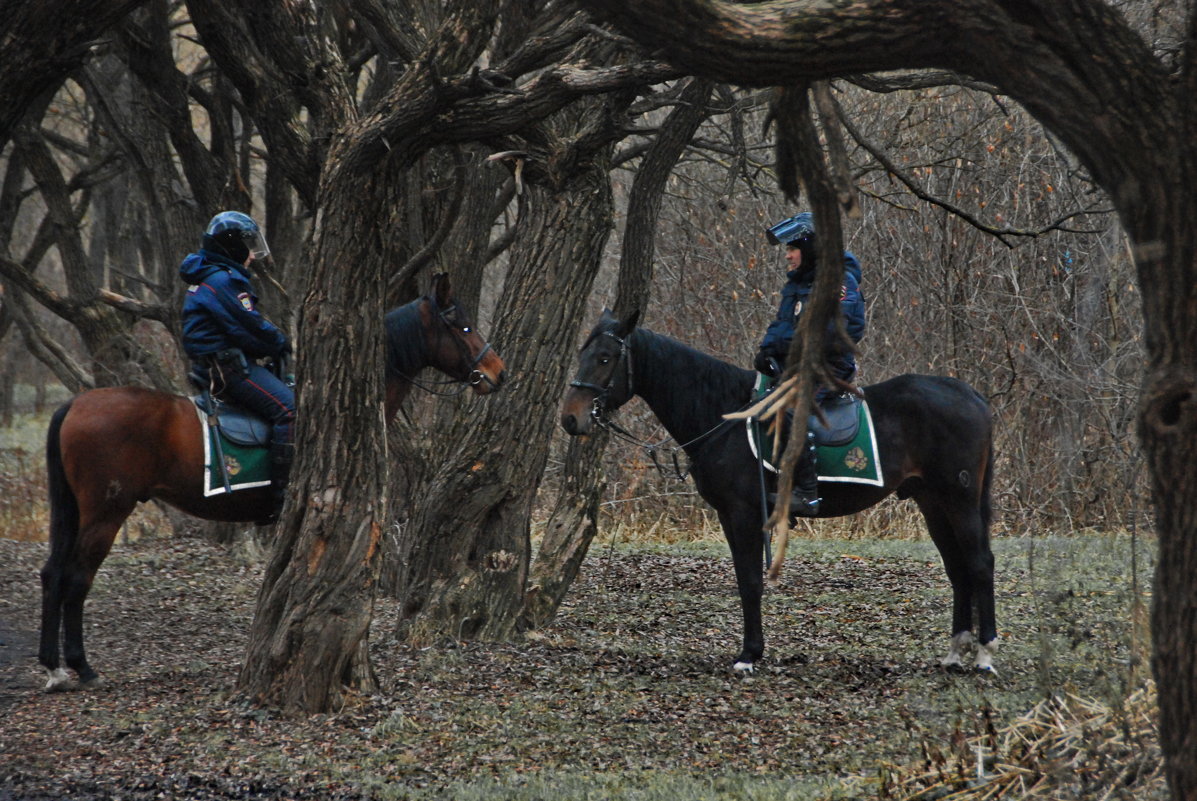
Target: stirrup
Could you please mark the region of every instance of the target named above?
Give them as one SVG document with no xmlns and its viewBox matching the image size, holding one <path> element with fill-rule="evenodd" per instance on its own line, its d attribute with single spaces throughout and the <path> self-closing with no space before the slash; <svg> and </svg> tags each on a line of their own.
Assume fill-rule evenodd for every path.
<svg viewBox="0 0 1197 801">
<path fill-rule="evenodd" d="M 794 489 L 791 494 L 790 514 L 800 517 L 817 517 L 822 499 L 814 492 L 806 491 L 799 489 Z"/>
<path fill-rule="evenodd" d="M 795 488 L 791 494 L 790 515 L 793 516 L 814 518 L 818 516 L 822 498 Z M 778 496 L 774 493 L 769 493 L 767 498 L 771 507 L 776 505 Z"/>
</svg>

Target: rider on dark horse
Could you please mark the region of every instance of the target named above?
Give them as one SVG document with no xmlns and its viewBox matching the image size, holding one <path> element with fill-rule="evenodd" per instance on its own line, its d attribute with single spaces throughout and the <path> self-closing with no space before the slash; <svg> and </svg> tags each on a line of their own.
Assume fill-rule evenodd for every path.
<svg viewBox="0 0 1197 801">
<path fill-rule="evenodd" d="M 765 232 L 771 244 L 786 244 L 787 282 L 783 287 L 777 317 L 769 324 L 754 361 L 754 368 L 775 383 L 781 375 L 798 322 L 813 288 L 817 266 L 816 244 L 813 217 L 809 212 L 804 212 L 776 223 Z M 846 330 L 853 343 L 860 342 L 865 330 L 865 301 L 860 289 L 861 265 L 852 253 L 845 251 L 843 284 L 840 299 Z M 796 467 L 791 511 L 799 516 L 816 517 L 819 509 L 816 452 L 812 434 L 807 431 L 807 445 Z M 845 382 L 853 381 L 857 369 L 854 350 L 841 340 L 834 318 L 829 324 L 825 339 L 825 358 L 829 374 Z M 818 386 L 815 392 L 815 403 L 819 404 L 839 391 L 826 386 Z"/>
<path fill-rule="evenodd" d="M 270 255 L 261 227 L 248 215 L 235 211 L 224 211 L 213 217 L 203 235 L 199 252 L 187 255 L 180 267 L 180 278 L 189 285 L 182 312 L 184 349 L 193 363 L 193 372 L 204 378 L 215 397 L 234 403 L 266 419 L 273 427 L 271 443 L 271 485 L 275 505 L 269 521 L 276 518 L 282 503 L 292 460 L 295 413 L 295 393 L 282 378 L 256 361 L 269 357 L 277 367 L 292 353 L 291 345 L 284 333 L 257 309 L 258 298 L 250 282 L 250 263 Z"/>
</svg>

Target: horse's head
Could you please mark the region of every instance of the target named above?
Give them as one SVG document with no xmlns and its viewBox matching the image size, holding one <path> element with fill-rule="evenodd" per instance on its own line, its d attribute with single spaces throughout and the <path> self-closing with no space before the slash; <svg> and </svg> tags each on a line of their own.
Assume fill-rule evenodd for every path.
<svg viewBox="0 0 1197 801">
<path fill-rule="evenodd" d="M 634 311 L 623 321 L 618 320 L 609 310 L 604 310 L 598 324 L 594 327 L 579 354 L 577 373 L 564 397 L 561 420 L 562 427 L 571 435 L 589 435 L 595 422 L 602 424 L 604 413 L 618 409 L 634 395 L 634 384 L 632 358 L 628 345 L 628 340 L 635 328 L 640 312 Z"/>
<path fill-rule="evenodd" d="M 453 299 L 448 274 L 441 273 L 434 276 L 432 291 L 421 300 L 420 313 L 423 324 L 428 364 L 454 379 L 469 384 L 477 394 L 487 394 L 498 390 L 504 379 L 505 366 L 503 361 L 473 326 L 468 314 Z"/>
</svg>

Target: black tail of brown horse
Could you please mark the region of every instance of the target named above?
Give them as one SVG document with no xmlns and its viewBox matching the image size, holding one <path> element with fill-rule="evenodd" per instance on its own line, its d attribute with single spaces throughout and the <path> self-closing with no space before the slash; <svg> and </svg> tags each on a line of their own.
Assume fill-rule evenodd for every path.
<svg viewBox="0 0 1197 801">
<path fill-rule="evenodd" d="M 59 653 L 59 642 L 64 622 L 64 603 L 73 582 L 78 579 L 70 565 L 78 551 L 79 509 L 76 497 L 67 479 L 61 447 L 61 428 L 72 404 L 68 402 L 54 413 L 47 434 L 46 446 L 50 515 L 50 554 L 41 572 L 42 594 L 43 603 L 39 652 L 39 661 L 53 677 L 60 672 Z M 89 669 L 83 661 L 79 666 L 71 665 L 79 671 L 82 682 L 93 678 L 85 675 Z M 68 662 L 74 654 L 67 652 Z"/>
<path fill-rule="evenodd" d="M 50 563 L 61 563 L 67 554 L 75 547 L 79 525 L 79 509 L 74 493 L 68 482 L 64 467 L 60 443 L 62 423 L 71 407 L 69 401 L 54 413 L 47 432 L 46 455 L 48 478 L 50 513 Z"/>
</svg>

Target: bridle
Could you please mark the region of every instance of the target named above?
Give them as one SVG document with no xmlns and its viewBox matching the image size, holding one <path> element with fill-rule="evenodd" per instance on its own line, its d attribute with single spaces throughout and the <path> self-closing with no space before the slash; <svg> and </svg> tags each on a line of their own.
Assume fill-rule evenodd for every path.
<svg viewBox="0 0 1197 801">
<path fill-rule="evenodd" d="M 607 430 L 620 439 L 645 449 L 654 465 L 662 475 L 667 475 L 667 470 L 658 457 L 659 451 L 667 451 L 676 477 L 683 481 L 689 473 L 680 466 L 678 453 L 690 446 L 703 441 L 731 425 L 732 421 L 725 419 L 687 442 L 674 446 L 667 446 L 663 443 L 652 443 L 638 437 L 616 422 L 604 417 L 611 391 L 620 372 L 618 363 L 623 362 L 627 396 L 625 400 L 634 396 L 634 377 L 632 353 L 627 344 L 626 337 L 622 338 L 610 331 L 604 331 L 601 335 L 614 339 L 620 347 L 615 366 L 604 385 L 576 380 L 570 382 L 571 387 L 590 390 L 596 393 L 592 403 L 590 417 L 596 425 Z"/>
<path fill-rule="evenodd" d="M 627 345 L 626 337 L 621 337 L 610 331 L 604 331 L 602 335 L 615 340 L 620 348 L 616 363 L 604 386 L 575 379 L 569 383 L 571 387 L 590 390 L 595 392 L 590 415 L 596 424 L 624 433 L 623 429 L 603 417 L 612 388 L 619 373 L 619 366 L 622 361 L 624 366 L 627 397 L 631 398 L 634 394 L 632 355 Z"/>
<path fill-rule="evenodd" d="M 468 366 L 469 373 L 466 379 L 462 382 L 467 387 L 472 387 L 485 382 L 493 389 L 498 389 L 498 385 L 493 382 L 486 374 L 477 368 L 488 352 L 492 349 L 490 343 L 484 340 L 484 344 L 476 356 L 471 359 Z M 464 333 L 469 333 L 471 328 L 461 326 L 450 319 L 452 315 L 456 313 L 458 308 L 455 302 L 445 309 L 440 308 L 434 299 L 430 297 L 430 301 L 436 310 L 438 316 L 448 329 L 460 329 Z M 465 358 L 469 359 L 469 350 L 461 340 L 454 336 L 454 340 Z"/>
<path fill-rule="evenodd" d="M 477 355 L 471 357 L 469 349 L 455 334 L 452 338 L 465 361 L 469 361 L 468 367 L 469 373 L 465 379 L 448 378 L 423 382 L 413 376 L 401 375 L 414 386 L 431 394 L 444 397 L 456 396 L 484 382 L 496 391 L 499 386 L 477 367 L 492 348 L 490 343 L 484 340 L 484 345 Z M 458 309 L 455 302 L 444 308 L 440 307 L 433 296 L 429 295 L 424 298 L 430 303 L 437 317 L 451 332 L 459 330 L 468 334 L 470 330 L 451 319 Z M 438 387 L 457 383 L 458 387 L 455 391 L 440 391 Z"/>
<path fill-rule="evenodd" d="M 613 339 L 619 344 L 620 350 L 614 367 L 604 385 L 577 380 L 571 381 L 570 386 L 595 392 L 590 415 L 595 425 L 608 431 L 617 438 L 645 449 L 653 463 L 662 475 L 667 475 L 666 469 L 659 459 L 657 453 L 662 450 L 667 450 L 671 457 L 674 473 L 679 480 L 684 480 L 689 472 L 682 468 L 677 454 L 682 449 L 678 447 L 665 448 L 664 443 L 652 443 L 640 438 L 615 421 L 604 417 L 609 396 L 619 373 L 619 364 L 623 362 L 627 399 L 634 396 L 634 377 L 632 353 L 628 347 L 626 337 L 622 338 L 610 331 L 605 331 L 602 335 Z"/>
</svg>

